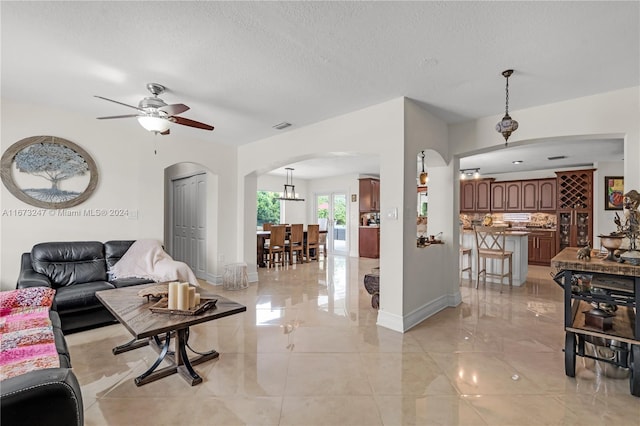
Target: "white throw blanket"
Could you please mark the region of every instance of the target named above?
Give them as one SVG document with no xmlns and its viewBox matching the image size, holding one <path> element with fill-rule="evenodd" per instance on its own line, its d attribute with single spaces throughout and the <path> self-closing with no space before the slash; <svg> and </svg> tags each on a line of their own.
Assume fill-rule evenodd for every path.
<svg viewBox="0 0 640 426">
<path fill-rule="evenodd" d="M 175 281 L 185 281 L 197 286 L 199 285 L 196 276 L 186 263 L 174 260 L 163 249 L 159 241 L 148 239 L 142 239 L 134 242 L 123 256 L 109 271 L 115 279 L 131 277 L 149 279 L 156 282 Z"/>
</svg>

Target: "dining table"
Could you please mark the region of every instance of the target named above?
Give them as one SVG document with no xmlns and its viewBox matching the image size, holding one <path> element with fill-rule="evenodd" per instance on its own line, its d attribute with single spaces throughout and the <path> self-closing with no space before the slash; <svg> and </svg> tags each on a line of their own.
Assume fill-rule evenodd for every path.
<svg viewBox="0 0 640 426">
<path fill-rule="evenodd" d="M 265 247 L 265 242 L 270 238 L 271 232 L 269 231 L 260 230 L 256 231 L 257 241 L 257 265 L 260 267 L 266 267 L 266 264 L 264 260 Z M 286 226 L 286 238 L 288 238 L 291 230 L 291 226 Z M 306 247 L 307 233 L 306 228 L 303 232 L 303 236 Z M 319 234 L 326 234 L 328 230 L 319 230 Z"/>
</svg>

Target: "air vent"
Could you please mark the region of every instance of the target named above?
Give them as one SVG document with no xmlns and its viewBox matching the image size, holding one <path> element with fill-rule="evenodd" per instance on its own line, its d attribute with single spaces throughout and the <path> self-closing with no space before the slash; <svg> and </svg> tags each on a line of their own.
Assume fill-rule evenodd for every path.
<svg viewBox="0 0 640 426">
<path fill-rule="evenodd" d="M 563 155 L 560 156 L 548 157 L 548 160 L 555 160 L 564 159 L 567 157 Z"/>
<path fill-rule="evenodd" d="M 281 130 L 291 126 L 293 124 L 286 122 L 282 122 L 278 124 L 277 124 L 271 127 L 275 128 L 273 129 Z"/>
</svg>

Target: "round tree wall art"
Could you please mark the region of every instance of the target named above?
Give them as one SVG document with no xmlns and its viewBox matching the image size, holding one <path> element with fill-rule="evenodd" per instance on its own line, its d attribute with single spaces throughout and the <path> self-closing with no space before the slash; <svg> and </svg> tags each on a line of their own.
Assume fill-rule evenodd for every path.
<svg viewBox="0 0 640 426">
<path fill-rule="evenodd" d="M 1 178 L 7 189 L 17 198 L 33 206 L 50 209 L 59 209 L 68 208 L 79 204 L 87 200 L 97 186 L 98 176 L 96 164 L 88 153 L 77 145 L 65 139 L 52 136 L 34 136 L 20 140 L 9 147 L 2 156 L 1 163 Z"/>
</svg>

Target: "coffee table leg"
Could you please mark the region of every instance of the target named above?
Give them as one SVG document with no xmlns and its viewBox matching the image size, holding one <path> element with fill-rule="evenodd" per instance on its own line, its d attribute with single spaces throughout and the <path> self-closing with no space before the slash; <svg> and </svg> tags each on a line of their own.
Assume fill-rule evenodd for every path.
<svg viewBox="0 0 640 426">
<path fill-rule="evenodd" d="M 220 354 L 217 353 L 217 351 L 212 349 L 211 351 L 204 352 L 200 352 L 195 350 L 190 346 L 188 341 L 189 339 L 189 328 L 186 329 L 185 343 L 187 348 L 192 352 L 199 355 L 204 356 L 210 356 L 216 354 L 218 354 L 218 355 L 214 356 L 216 357 Z"/>
<path fill-rule="evenodd" d="M 201 383 L 202 379 L 192 366 L 186 351 L 188 335 L 188 329 L 178 330 L 178 346 L 177 350 L 180 354 L 176 356 L 176 361 L 178 365 L 178 371 L 192 386 Z"/>
<path fill-rule="evenodd" d="M 112 353 L 115 355 L 132 350 L 145 346 L 149 344 L 149 338 L 138 340 L 134 338 L 130 341 L 122 345 L 117 346 L 112 349 Z"/>
<path fill-rule="evenodd" d="M 170 334 L 171 333 L 167 332 L 165 337 L 163 346 L 161 351 L 158 357 L 152 366 L 146 371 L 135 379 L 136 386 L 140 386 L 147 383 L 149 381 L 155 380 L 161 377 L 155 377 L 150 380 L 144 380 L 149 376 L 154 372 L 154 371 L 160 364 L 167 354 L 169 348 L 170 340 Z M 156 335 L 156 340 L 159 341 L 159 340 Z"/>
</svg>

